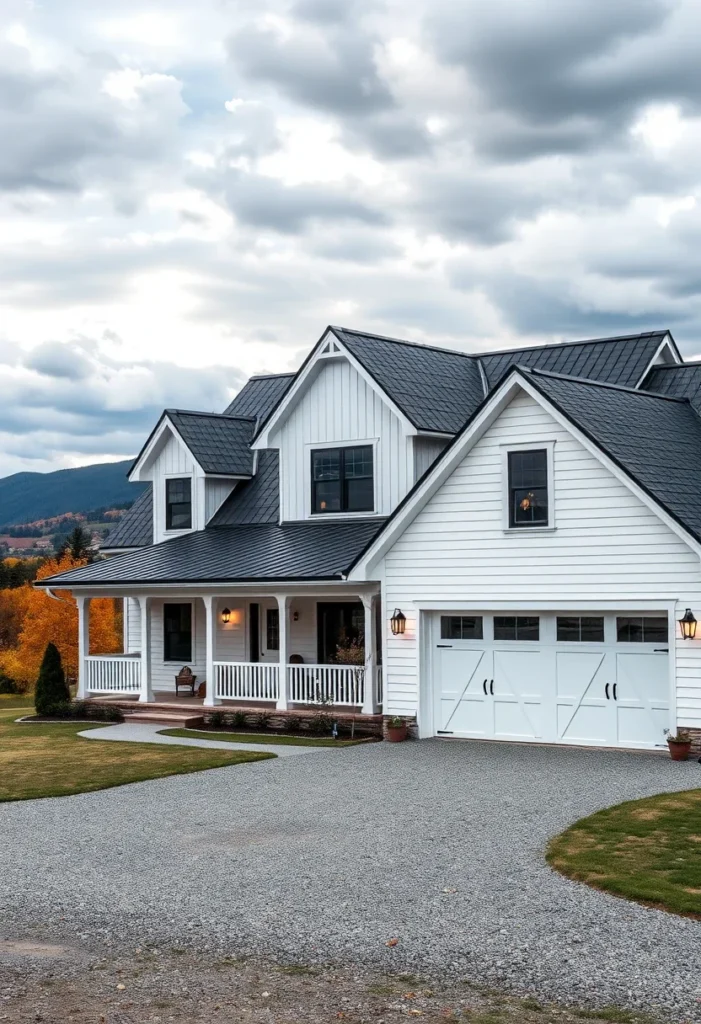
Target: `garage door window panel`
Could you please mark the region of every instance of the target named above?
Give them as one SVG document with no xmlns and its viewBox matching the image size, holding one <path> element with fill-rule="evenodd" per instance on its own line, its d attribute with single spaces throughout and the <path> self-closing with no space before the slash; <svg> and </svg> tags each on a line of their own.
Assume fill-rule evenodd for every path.
<svg viewBox="0 0 701 1024">
<path fill-rule="evenodd" d="M 604 618 L 592 616 L 557 616 L 557 642 L 586 643 L 604 643 Z"/>
<path fill-rule="evenodd" d="M 617 642 L 622 643 L 653 643 L 668 644 L 668 619 L 663 616 L 618 616 L 617 621 Z"/>
<path fill-rule="evenodd" d="M 483 618 L 479 616 L 441 616 L 441 639 L 458 640 L 483 640 Z"/>
<path fill-rule="evenodd" d="M 540 641 L 540 618 L 531 616 L 494 616 L 494 640 L 505 641 Z"/>
</svg>

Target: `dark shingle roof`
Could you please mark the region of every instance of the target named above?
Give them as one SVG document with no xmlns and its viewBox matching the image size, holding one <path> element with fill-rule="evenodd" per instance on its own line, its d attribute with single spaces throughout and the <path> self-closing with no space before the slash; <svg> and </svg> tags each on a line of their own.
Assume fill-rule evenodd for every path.
<svg viewBox="0 0 701 1024">
<path fill-rule="evenodd" d="M 118 523 L 108 534 L 101 547 L 106 549 L 142 547 L 153 543 L 153 502 L 152 487 L 150 483 L 143 492 L 125 513 Z"/>
<path fill-rule="evenodd" d="M 289 523 L 282 525 L 255 525 L 203 530 L 137 551 L 117 556 L 43 580 L 42 587 L 60 581 L 62 585 L 79 584 L 197 583 L 339 579 L 383 523 L 384 519 L 367 519 L 355 521 L 328 523 Z"/>
<path fill-rule="evenodd" d="M 701 363 L 689 363 L 682 365 L 655 367 L 648 375 L 643 384 L 644 390 L 665 395 L 687 399 L 697 413 L 701 414 Z"/>
<path fill-rule="evenodd" d="M 632 477 L 664 508 L 697 539 L 701 540 L 701 468 L 697 454 L 701 449 L 701 421 L 687 401 L 575 379 L 550 375 L 536 371 L 528 374 L 535 387 L 554 404 Z"/>
<path fill-rule="evenodd" d="M 594 340 L 486 353 L 480 356 L 491 388 L 495 386 L 513 363 L 573 377 L 583 378 L 631 387 L 636 386 L 668 332 L 659 331 L 643 334 Z"/>
<path fill-rule="evenodd" d="M 258 376 L 251 377 L 241 390 L 235 397 L 225 411 L 225 415 L 231 415 L 257 418 L 260 423 L 265 420 L 286 392 L 294 378 L 294 373 Z"/>
<path fill-rule="evenodd" d="M 332 328 L 337 336 L 418 430 L 455 433 L 460 429 L 472 411 L 485 398 L 479 366 L 475 358 L 467 354 L 368 335 L 341 328 Z"/>
<path fill-rule="evenodd" d="M 255 419 L 168 409 L 166 413 L 188 448 L 205 473 L 239 476 L 251 476 L 253 471 L 253 455 L 249 446 L 255 429 Z"/>
<path fill-rule="evenodd" d="M 256 474 L 252 479 L 238 484 L 232 494 L 225 501 L 210 521 L 209 527 L 225 527 L 249 524 L 266 524 L 277 523 L 279 519 L 279 460 L 277 450 L 260 450 L 258 454 L 258 462 Z"/>
<path fill-rule="evenodd" d="M 484 353 L 465 353 L 367 334 L 334 326 L 333 332 L 381 386 L 418 430 L 455 433 L 462 427 L 485 397 L 485 384 L 491 391 L 514 363 L 547 371 L 629 386 L 636 386 L 668 332 L 660 331 L 642 334 Z"/>
</svg>

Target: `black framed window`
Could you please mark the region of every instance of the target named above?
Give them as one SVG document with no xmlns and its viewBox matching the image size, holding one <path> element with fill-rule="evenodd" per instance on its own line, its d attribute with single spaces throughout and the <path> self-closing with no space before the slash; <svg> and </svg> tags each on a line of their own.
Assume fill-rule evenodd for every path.
<svg viewBox="0 0 701 1024">
<path fill-rule="evenodd" d="M 548 526 L 549 514 L 547 455 L 547 450 L 533 450 L 531 451 L 513 451 L 508 453 L 508 474 L 509 524 L 510 528 L 541 526 Z"/>
<path fill-rule="evenodd" d="M 479 640 L 483 639 L 483 620 L 481 616 L 441 616 L 441 639 L 469 640 Z"/>
<path fill-rule="evenodd" d="M 183 529 L 192 529 L 191 479 L 187 478 L 174 478 L 166 480 L 166 529 L 170 530 Z"/>
<path fill-rule="evenodd" d="M 192 661 L 192 605 L 188 604 L 165 604 L 163 609 L 164 627 L 164 661 L 176 662 L 184 664 Z"/>
<path fill-rule="evenodd" d="M 521 616 L 494 616 L 494 639 L 510 641 L 539 641 L 539 617 Z"/>
<path fill-rule="evenodd" d="M 604 617 L 557 616 L 557 642 L 604 642 Z"/>
<path fill-rule="evenodd" d="M 275 608 L 267 609 L 266 616 L 266 648 L 270 651 L 275 651 L 279 650 L 280 643 L 279 636 L 279 609 Z"/>
<path fill-rule="evenodd" d="M 617 641 L 625 643 L 668 643 L 668 619 L 663 616 L 633 616 L 631 617 L 617 617 Z"/>
<path fill-rule="evenodd" d="M 311 452 L 312 508 L 313 513 L 367 512 L 374 510 L 373 451 L 371 444 L 362 446 L 315 450 Z"/>
</svg>

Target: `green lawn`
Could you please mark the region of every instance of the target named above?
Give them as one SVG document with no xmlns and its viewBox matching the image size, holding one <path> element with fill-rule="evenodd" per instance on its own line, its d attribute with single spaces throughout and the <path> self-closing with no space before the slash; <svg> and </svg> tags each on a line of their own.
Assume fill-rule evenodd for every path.
<svg viewBox="0 0 701 1024">
<path fill-rule="evenodd" d="M 165 735 L 170 736 L 214 740 L 237 743 L 306 746 L 321 747 L 345 747 L 369 742 L 373 742 L 372 738 L 336 740 L 330 737 L 302 737 L 272 734 L 268 735 L 264 734 L 235 733 L 217 730 L 197 730 L 180 728 L 159 730 Z"/>
<path fill-rule="evenodd" d="M 552 867 L 570 877 L 623 897 L 683 915 L 701 918 L 701 789 L 667 794 L 621 804 L 601 811 L 576 823 L 550 843 L 546 857 Z"/>
<path fill-rule="evenodd" d="M 101 742 L 79 737 L 78 733 L 101 725 L 87 726 L 83 723 L 65 722 L 41 724 L 16 724 L 17 711 L 9 709 L 4 702 L 0 707 L 0 802 L 45 797 L 54 797 L 107 788 L 148 779 L 267 759 L 276 755 L 267 752 L 233 751 L 126 742 Z"/>
<path fill-rule="evenodd" d="M 33 707 L 34 703 L 34 696 L 25 696 L 13 694 L 0 694 L 0 711 L 9 708 L 22 708 Z"/>
</svg>

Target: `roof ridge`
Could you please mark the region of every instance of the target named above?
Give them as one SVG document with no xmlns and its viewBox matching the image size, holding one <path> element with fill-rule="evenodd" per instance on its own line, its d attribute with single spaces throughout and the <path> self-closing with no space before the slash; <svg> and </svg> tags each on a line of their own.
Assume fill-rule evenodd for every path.
<svg viewBox="0 0 701 1024">
<path fill-rule="evenodd" d="M 196 411 L 198 410 L 188 410 L 173 408 L 167 408 L 163 411 L 168 414 L 184 415 L 206 417 L 211 417 L 219 419 L 236 420 L 254 423 L 258 417 L 251 417 L 234 415 L 223 413 Z"/>
<path fill-rule="evenodd" d="M 701 367 L 701 356 L 699 359 L 687 361 L 681 363 L 659 364 L 651 366 L 649 372 L 652 372 L 658 370 L 677 370 L 689 367 Z"/>
<path fill-rule="evenodd" d="M 515 363 L 512 367 L 530 376 L 538 376 L 578 383 L 637 395 L 685 404 L 690 404 L 687 398 L 667 395 L 613 383 L 559 373 L 525 366 Z"/>
<path fill-rule="evenodd" d="M 567 347 L 571 346 L 599 344 L 637 339 L 658 337 L 663 338 L 670 334 L 669 330 L 661 330 L 635 333 L 625 335 L 545 343 L 534 345 L 527 345 L 510 348 L 470 352 L 393 337 L 376 334 L 372 332 L 353 329 L 335 325 L 330 325 L 331 330 L 336 330 L 353 335 L 381 340 L 403 345 L 462 356 L 471 359 L 478 359 L 487 356 L 498 356 L 516 352 Z"/>
<path fill-rule="evenodd" d="M 270 373 L 252 374 L 245 383 L 247 383 L 252 380 L 257 380 L 284 377 L 292 377 L 296 375 L 296 371 L 285 371 L 278 373 Z"/>
</svg>

